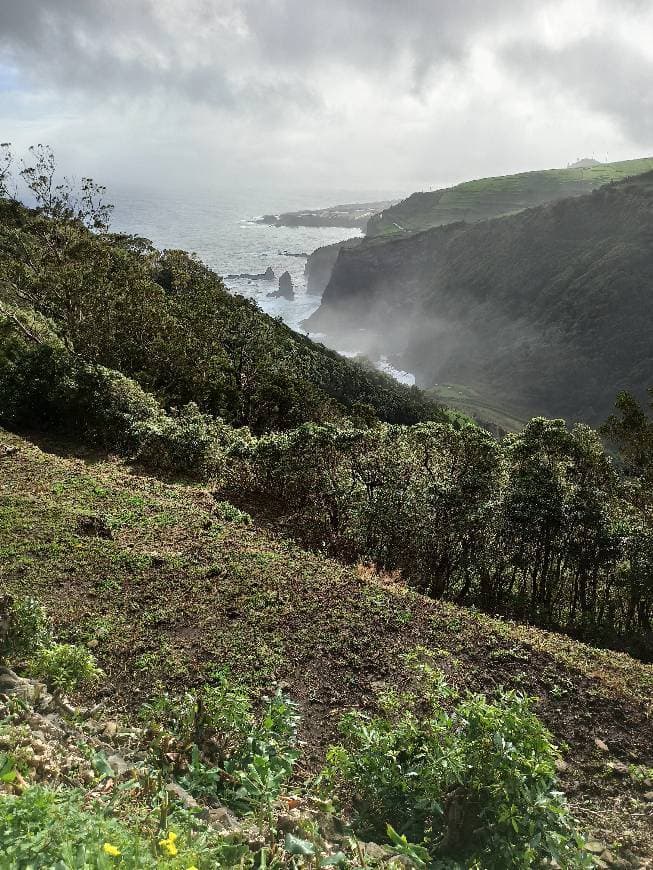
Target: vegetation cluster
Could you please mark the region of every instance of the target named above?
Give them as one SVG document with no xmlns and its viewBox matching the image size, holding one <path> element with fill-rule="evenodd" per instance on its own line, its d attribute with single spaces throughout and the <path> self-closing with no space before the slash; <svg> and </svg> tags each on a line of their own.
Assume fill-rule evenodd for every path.
<svg viewBox="0 0 653 870">
<path fill-rule="evenodd" d="M 115 666 L 107 647 L 152 677 L 164 655 L 168 678 L 180 665 L 158 631 L 170 621 L 180 646 L 187 630 L 175 621 L 189 599 L 196 623 L 215 587 L 228 586 L 227 634 L 239 638 L 242 576 L 260 620 L 237 656 L 261 663 L 253 641 L 287 607 L 281 588 L 256 588 L 256 570 L 292 552 L 288 540 L 258 549 L 249 513 L 261 507 L 293 538 L 347 563 L 369 563 L 402 579 L 432 599 L 448 599 L 652 656 L 653 578 L 653 424 L 634 398 L 623 393 L 604 431 L 621 457 L 615 463 L 592 428 L 539 418 L 500 442 L 463 416 L 297 335 L 243 298 L 230 296 L 216 275 L 183 251 L 158 252 L 146 240 L 111 233 L 102 189 L 86 178 L 79 193 L 68 181 L 56 182 L 52 153 L 39 145 L 18 173 L 36 205 L 29 210 L 13 195 L 9 150 L 0 171 L 0 423 L 8 429 L 50 433 L 116 452 L 169 477 L 199 478 L 212 486 L 212 514 L 194 517 L 189 542 L 175 527 L 165 556 L 151 550 L 156 528 L 172 524 L 168 513 L 145 510 L 138 496 L 121 494 L 117 527 L 91 514 L 77 515 L 74 531 L 46 528 L 41 541 L 33 525 L 49 505 L 17 491 L 1 516 L 2 550 L 15 585 L 37 584 L 39 546 L 61 563 L 56 592 L 116 593 L 116 614 L 94 612 L 94 644 L 101 667 Z M 341 742 L 331 747 L 317 781 L 304 769 L 297 706 L 280 690 L 255 700 L 223 671 L 196 670 L 195 686 L 142 699 L 139 726 L 125 739 L 133 755 L 111 761 L 85 733 L 82 718 L 64 698 L 104 679 L 81 625 L 56 638 L 37 598 L 3 591 L 0 603 L 0 674 L 9 690 L 0 700 L 0 844 L 12 868 L 245 868 L 401 866 L 447 870 L 594 866 L 557 784 L 558 749 L 534 712 L 535 698 L 497 686 L 491 697 L 452 688 L 424 649 L 412 650 L 401 693 L 386 685 L 367 711 L 350 711 L 340 721 Z M 33 680 L 45 681 L 60 733 L 73 722 L 84 775 L 60 776 L 19 749 L 43 725 Z M 413 616 L 396 608 L 382 615 L 388 634 Z M 28 551 L 6 536 L 25 522 L 32 525 Z M 155 630 L 157 648 L 128 646 L 144 627 Z M 134 536 L 116 556 L 113 529 L 124 527 Z M 202 556 L 202 535 L 223 548 L 211 563 Z M 338 648 L 345 638 L 319 638 L 318 653 Z M 91 480 L 92 498 L 108 499 L 108 491 Z M 297 643 L 305 643 L 306 626 L 296 625 Z M 81 571 L 67 562 L 66 550 L 78 557 Z M 28 520 L 12 508 L 29 503 Z"/>
<path fill-rule="evenodd" d="M 451 870 L 537 866 L 550 859 L 572 869 L 594 866 L 556 784 L 556 748 L 524 696 L 504 692 L 492 703 L 480 694 L 459 698 L 431 664 L 427 650 L 417 650 L 409 658 L 414 680 L 413 691 L 388 692 L 380 700 L 380 714 L 371 719 L 358 712 L 345 715 L 340 724 L 344 742 L 328 750 L 326 766 L 316 779 L 290 785 L 299 755 L 296 706 L 278 690 L 255 712 L 246 691 L 218 673 L 214 682 L 180 696 L 158 695 L 140 707 L 140 728 L 131 731 L 131 760 L 100 747 L 80 712 L 60 701 L 71 722 L 51 712 L 48 720 L 55 733 L 75 734 L 79 756 L 59 783 L 51 738 L 32 736 L 24 721 L 44 722 L 33 701 L 11 699 L 0 726 L 0 845 L 7 870 L 26 867 L 77 870 L 160 868 L 268 867 L 272 868 L 394 866 Z M 23 641 L 26 627 L 36 620 L 45 627 L 45 614 L 30 598 L 4 602 L 4 661 L 20 660 L 28 652 Z M 85 679 L 70 680 L 70 661 L 91 658 L 82 648 L 58 643 L 52 649 L 69 650 L 47 674 L 48 687 L 75 689 Z M 75 783 L 80 776 L 88 794 Z"/>
</svg>

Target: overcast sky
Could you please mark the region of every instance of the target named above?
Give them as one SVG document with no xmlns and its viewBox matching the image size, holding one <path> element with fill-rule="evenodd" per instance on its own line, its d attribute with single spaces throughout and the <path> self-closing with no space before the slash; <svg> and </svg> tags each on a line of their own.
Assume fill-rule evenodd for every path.
<svg viewBox="0 0 653 870">
<path fill-rule="evenodd" d="M 112 183 L 219 185 L 259 184 L 272 187 L 422 189 L 479 176 L 564 165 L 582 155 L 614 160 L 653 154 L 653 3 L 649 0 L 297 0 L 0 0 L 0 140 L 11 140 L 18 150 L 38 141 L 53 144 L 62 168 Z"/>
</svg>

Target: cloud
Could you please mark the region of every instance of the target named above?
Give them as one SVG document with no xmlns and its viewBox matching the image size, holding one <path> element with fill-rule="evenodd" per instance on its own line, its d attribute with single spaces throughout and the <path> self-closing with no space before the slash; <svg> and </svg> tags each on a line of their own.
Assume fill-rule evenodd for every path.
<svg viewBox="0 0 653 870">
<path fill-rule="evenodd" d="M 22 0 L 0 3 L 0 87 L 4 91 L 0 116 L 3 137 L 21 145 L 44 138 L 99 176 L 194 179 L 198 183 L 270 179 L 285 183 L 394 188 L 450 183 L 472 176 L 563 164 L 588 151 L 622 158 L 653 150 L 653 117 L 650 93 L 651 49 L 646 40 L 653 22 L 646 0 L 545 0 L 537 5 L 515 0 L 170 0 Z"/>
<path fill-rule="evenodd" d="M 647 47 L 634 45 L 626 39 L 602 35 L 598 37 L 583 37 L 571 44 L 560 48 L 550 48 L 534 43 L 515 45 L 505 52 L 504 59 L 512 75 L 526 76 L 541 93 L 564 93 L 573 101 L 611 119 L 637 144 L 650 148 L 653 142 L 653 44 Z"/>
</svg>

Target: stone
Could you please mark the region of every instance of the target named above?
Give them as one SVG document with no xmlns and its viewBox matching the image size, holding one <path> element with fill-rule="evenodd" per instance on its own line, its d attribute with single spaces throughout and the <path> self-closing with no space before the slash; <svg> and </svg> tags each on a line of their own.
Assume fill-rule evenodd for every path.
<svg viewBox="0 0 653 870">
<path fill-rule="evenodd" d="M 607 753 L 609 752 L 609 747 L 604 741 L 599 738 L 594 738 L 594 742 L 597 749 L 602 752 Z"/>
<path fill-rule="evenodd" d="M 275 280 L 275 274 L 270 266 L 262 273 L 243 273 L 229 274 L 226 276 L 227 280 L 232 279 L 259 280 Z"/>
<path fill-rule="evenodd" d="M 105 723 L 102 733 L 108 737 L 112 738 L 116 736 L 118 729 L 118 724 L 114 720 L 110 720 Z"/>
<path fill-rule="evenodd" d="M 644 800 L 649 802 L 653 802 L 653 791 L 648 791 L 650 792 L 645 792 L 643 795 Z"/>
<path fill-rule="evenodd" d="M 606 850 L 599 856 L 608 866 L 617 870 L 626 870 L 631 867 L 631 863 L 622 857 L 614 855 L 610 850 Z"/>
<path fill-rule="evenodd" d="M 115 754 L 108 756 L 107 762 L 113 771 L 116 777 L 121 777 L 132 769 L 132 765 L 127 762 L 121 755 Z"/>
<path fill-rule="evenodd" d="M 277 821 L 277 828 L 285 833 L 293 833 L 297 828 L 301 820 L 300 813 L 296 810 L 291 810 L 288 812 L 279 814 Z"/>
<path fill-rule="evenodd" d="M 284 298 L 290 300 L 294 300 L 294 290 L 291 275 L 287 270 L 279 277 L 279 289 L 275 292 L 267 294 L 269 298 Z"/>
<path fill-rule="evenodd" d="M 226 807 L 222 806 L 208 809 L 208 824 L 220 831 L 232 831 L 240 828 L 240 823 L 236 816 Z"/>
<path fill-rule="evenodd" d="M 586 850 L 595 855 L 599 855 L 606 850 L 606 844 L 596 840 L 588 840 L 585 845 Z"/>
<path fill-rule="evenodd" d="M 166 791 L 173 796 L 188 809 L 196 809 L 200 807 L 194 797 L 176 782 L 171 782 L 166 785 Z"/>
<path fill-rule="evenodd" d="M 621 777 L 625 777 L 629 775 L 629 770 L 628 765 L 621 761 L 617 760 L 609 764 L 610 769 L 614 772 L 614 774 Z"/>
<path fill-rule="evenodd" d="M 12 671 L 7 668 L 3 668 L 0 674 L 0 694 L 16 696 L 29 703 L 34 704 L 38 701 L 42 694 L 42 685 L 18 676 Z"/>
<path fill-rule="evenodd" d="M 360 849 L 365 859 L 383 861 L 392 855 L 392 851 L 388 848 L 374 842 L 359 842 Z"/>
</svg>

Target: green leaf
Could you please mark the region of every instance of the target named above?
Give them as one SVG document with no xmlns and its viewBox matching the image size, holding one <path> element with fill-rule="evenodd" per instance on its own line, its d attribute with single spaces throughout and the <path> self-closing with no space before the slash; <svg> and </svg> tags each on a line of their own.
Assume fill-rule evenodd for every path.
<svg viewBox="0 0 653 870">
<path fill-rule="evenodd" d="M 303 840 L 295 836 L 291 833 L 287 833 L 285 839 L 285 847 L 288 852 L 293 855 L 297 855 L 310 856 L 315 855 L 315 845 L 309 841 Z"/>
<path fill-rule="evenodd" d="M 13 757 L 7 754 L 1 753 L 0 756 L 0 782 L 10 783 L 16 779 L 17 773 Z"/>
<path fill-rule="evenodd" d="M 338 852 L 331 855 L 325 857 L 320 860 L 320 867 L 342 866 L 347 864 L 348 860 L 346 855 L 342 852 Z"/>
</svg>

